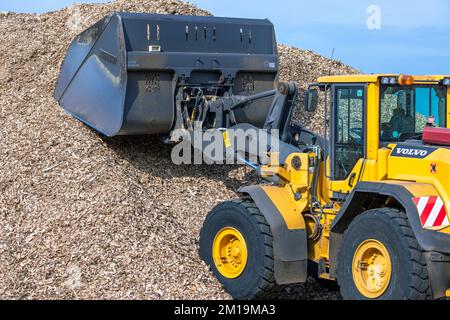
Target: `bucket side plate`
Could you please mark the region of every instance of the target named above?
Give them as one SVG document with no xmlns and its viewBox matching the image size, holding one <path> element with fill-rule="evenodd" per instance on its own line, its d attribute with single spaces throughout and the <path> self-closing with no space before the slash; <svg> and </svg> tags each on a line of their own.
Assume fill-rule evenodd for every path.
<svg viewBox="0 0 450 320">
<path fill-rule="evenodd" d="M 124 104 L 126 92 L 127 75 L 126 66 L 126 52 L 123 28 L 121 17 L 116 14 L 111 14 L 101 20 L 93 26 L 76 37 L 68 50 L 55 91 L 55 98 L 67 112 L 104 134 L 108 136 L 114 136 L 119 132 L 123 122 Z"/>
</svg>

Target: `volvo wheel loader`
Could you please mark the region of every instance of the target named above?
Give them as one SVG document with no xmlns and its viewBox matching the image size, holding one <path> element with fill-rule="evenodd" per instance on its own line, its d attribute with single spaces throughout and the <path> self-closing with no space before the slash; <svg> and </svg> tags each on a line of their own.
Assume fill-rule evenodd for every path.
<svg viewBox="0 0 450 320">
<path fill-rule="evenodd" d="M 146 14 L 111 13 L 75 38 L 69 48 L 53 96 L 69 114 L 107 136 L 146 134 L 158 134 L 167 143 L 179 143 L 176 131 L 217 130 L 223 137 L 224 149 L 255 169 L 264 182 L 260 185 L 248 186 L 239 189 L 242 198 L 220 204 L 208 214 L 200 234 L 200 255 L 235 299 L 269 298 L 283 285 L 304 282 L 309 275 L 338 282 L 344 299 L 436 299 L 450 296 L 450 230 L 448 214 L 450 209 L 450 142 L 448 105 L 450 94 L 450 76 L 365 75 L 325 77 L 310 85 L 304 96 L 306 112 L 314 112 L 319 102 L 323 105 L 324 132 L 315 133 L 300 126 L 291 119 L 300 92 L 293 83 L 279 83 L 277 47 L 273 25 L 267 20 L 174 16 Z M 277 147 L 261 142 L 266 159 L 249 160 L 248 144 L 240 145 L 229 139 L 235 129 L 252 129 L 275 136 Z"/>
<path fill-rule="evenodd" d="M 267 298 L 272 296 L 283 285 L 304 282 L 309 274 L 337 282 L 345 299 L 413 299 L 444 298 L 450 295 L 450 227 L 448 214 L 450 210 L 450 129 L 444 128 L 450 119 L 446 106 L 450 95 L 449 78 L 440 76 L 373 75 L 335 76 L 319 78 L 304 95 L 306 111 L 315 111 L 318 101 L 318 91 L 325 95 L 324 136 L 295 126 L 288 126 L 287 139 L 281 142 L 298 148 L 281 159 L 259 167 L 260 176 L 269 182 L 240 188 L 241 198 L 219 204 L 208 215 L 200 233 L 200 255 L 232 296 L 239 299 Z"/>
</svg>

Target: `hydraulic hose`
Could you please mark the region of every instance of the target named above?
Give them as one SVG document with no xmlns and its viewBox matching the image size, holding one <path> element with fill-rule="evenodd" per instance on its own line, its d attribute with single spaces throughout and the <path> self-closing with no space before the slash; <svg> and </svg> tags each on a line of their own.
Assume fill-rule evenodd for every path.
<svg viewBox="0 0 450 320">
<path fill-rule="evenodd" d="M 306 213 L 308 214 L 304 214 L 304 217 L 307 218 L 311 219 L 314 223 L 314 227 L 312 232 L 308 235 L 308 239 L 312 240 L 314 241 L 319 239 L 321 235 L 321 232 L 320 221 L 317 215 Z"/>
<path fill-rule="evenodd" d="M 305 217 L 310 219 L 314 221 L 314 228 L 312 233 L 307 237 L 312 240 L 316 240 L 320 238 L 322 229 L 321 225 L 321 221 L 323 214 L 323 209 L 318 198 L 318 184 L 320 169 L 319 162 L 320 164 L 320 149 L 316 147 L 316 156 L 317 161 L 314 168 L 312 183 L 311 188 L 311 197 L 310 214 L 304 214 Z M 320 211 L 319 216 L 315 211 L 316 207 Z"/>
</svg>

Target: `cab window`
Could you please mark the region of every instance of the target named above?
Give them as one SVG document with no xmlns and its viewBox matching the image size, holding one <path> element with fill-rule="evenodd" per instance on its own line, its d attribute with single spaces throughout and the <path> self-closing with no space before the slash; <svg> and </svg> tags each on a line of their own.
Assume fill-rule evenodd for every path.
<svg viewBox="0 0 450 320">
<path fill-rule="evenodd" d="M 446 127 L 446 88 L 441 86 L 384 86 L 381 88 L 380 103 L 380 136 L 382 142 L 399 142 L 411 139 L 419 139 L 424 128 L 428 122 L 434 122 L 435 126 L 442 127 Z"/>
</svg>

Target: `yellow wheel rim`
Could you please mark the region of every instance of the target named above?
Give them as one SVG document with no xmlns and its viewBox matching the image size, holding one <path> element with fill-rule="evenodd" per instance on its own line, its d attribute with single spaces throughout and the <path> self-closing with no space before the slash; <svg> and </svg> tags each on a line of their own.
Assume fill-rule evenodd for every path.
<svg viewBox="0 0 450 320">
<path fill-rule="evenodd" d="M 392 269 L 390 257 L 386 248 L 379 240 L 369 239 L 360 244 L 355 252 L 352 264 L 352 272 L 354 283 L 361 294 L 367 298 L 373 299 L 381 296 L 385 292 L 389 285 L 391 277 Z"/>
<path fill-rule="evenodd" d="M 232 279 L 237 277 L 242 274 L 246 266 L 248 254 L 246 243 L 242 234 L 237 230 L 231 227 L 227 227 L 220 230 L 217 234 L 213 242 L 213 258 L 216 267 L 222 276 Z"/>
</svg>

